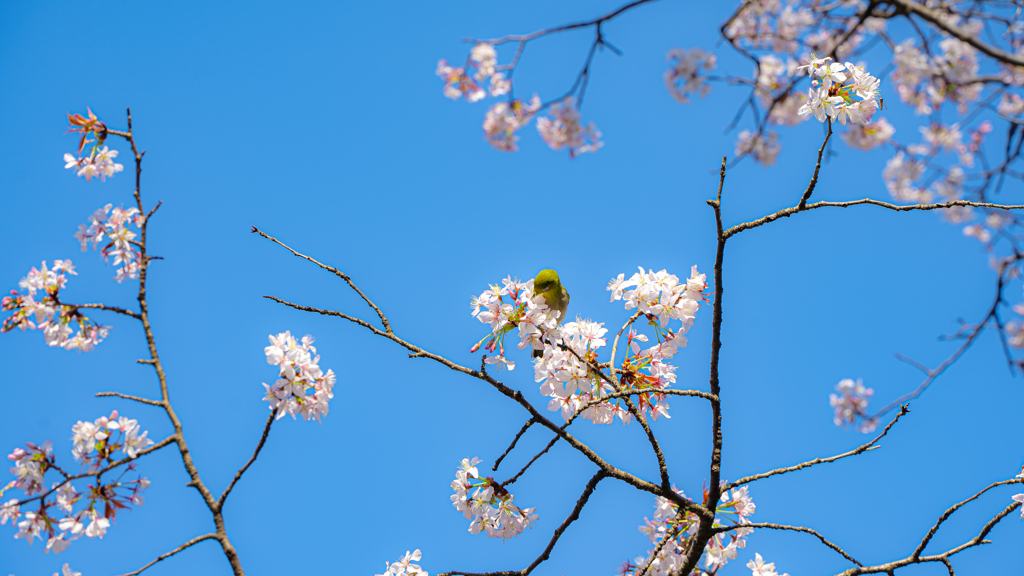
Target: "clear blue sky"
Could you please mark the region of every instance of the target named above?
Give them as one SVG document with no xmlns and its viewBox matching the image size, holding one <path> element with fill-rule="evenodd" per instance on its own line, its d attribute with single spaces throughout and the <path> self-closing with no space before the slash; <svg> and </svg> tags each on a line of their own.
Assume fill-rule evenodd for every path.
<svg viewBox="0 0 1024 576">
<path fill-rule="evenodd" d="M 132 305 L 135 283 L 116 284 L 97 253 L 81 254 L 72 234 L 95 208 L 131 201 L 128 172 L 104 184 L 74 178 L 60 158 L 75 145 L 65 129 L 65 113 L 92 109 L 117 129 L 130 105 L 146 156 L 142 190 L 149 205 L 165 202 L 151 224 L 150 252 L 166 258 L 153 265 L 150 286 L 151 317 L 177 409 L 204 480 L 218 492 L 250 454 L 267 414 L 261 383 L 276 377 L 262 354 L 269 332 L 316 335 L 323 365 L 339 374 L 331 413 L 322 425 L 287 419 L 276 425 L 262 456 L 234 492 L 225 512 L 230 535 L 249 574 L 375 574 L 407 550 L 421 548 L 427 571 L 520 569 L 538 555 L 595 470 L 587 460 L 560 444 L 514 487 L 517 504 L 538 507 L 540 522 L 520 539 L 502 543 L 471 535 L 447 498 L 458 459 L 475 455 L 492 462 L 527 418 L 523 410 L 478 381 L 457 375 L 348 324 L 292 311 L 261 298 L 266 294 L 364 316 L 373 315 L 340 281 L 249 233 L 252 224 L 346 272 L 385 309 L 400 336 L 474 367 L 468 347 L 484 334 L 467 306 L 470 297 L 510 273 L 526 279 L 544 267 L 557 268 L 572 294 L 571 313 L 617 326 L 628 316 L 603 290 L 609 277 L 642 266 L 684 275 L 693 263 L 710 274 L 714 256 L 714 221 L 704 201 L 714 194 L 720 157 L 732 153 L 735 134 L 722 134 L 745 93 L 722 86 L 690 107 L 676 104 L 664 89 L 665 52 L 674 47 L 713 46 L 731 3 L 660 2 L 615 20 L 604 33 L 625 55 L 598 54 L 583 113 L 605 133 L 605 148 L 575 160 L 547 149 L 531 127 L 524 131 L 519 154 L 490 150 L 479 131 L 486 105 L 447 101 L 433 72 L 438 58 L 460 61 L 468 48 L 460 39 L 526 32 L 603 13 L 622 2 L 527 2 L 514 4 L 463 2 L 139 4 L 7 3 L 0 6 L 0 104 L 5 116 L 3 202 L 5 249 L 0 252 L 0 285 L 9 290 L 39 261 L 71 257 L 79 267 L 65 294 L 74 301 Z M 934 366 L 954 349 L 935 338 L 983 314 L 991 302 L 993 279 L 983 248 L 932 213 L 895 214 L 865 207 L 805 214 L 738 236 L 726 248 L 722 365 L 725 479 L 849 450 L 866 437 L 833 426 L 827 395 L 842 377 L 862 378 L 884 403 L 917 386 L 921 374 L 892 357 L 897 351 Z M 877 452 L 753 485 L 755 520 L 815 527 L 866 563 L 906 556 L 942 510 L 993 481 L 1011 477 L 1021 466 L 1021 380 L 1011 378 L 991 333 L 925 394 Z M 70 462 L 71 425 L 118 409 L 161 439 L 171 431 L 158 409 L 92 396 L 100 390 L 156 395 L 153 371 L 133 361 L 145 355 L 141 330 L 120 318 L 103 318 L 115 327 L 109 339 L 88 355 L 47 348 L 38 332 L 0 336 L 0 447 L 52 439 L 63 462 Z M 213 526 L 171 448 L 139 463 L 153 483 L 143 507 L 121 515 L 104 540 L 80 540 L 56 558 L 0 529 L 0 574 L 50 575 L 66 561 L 85 576 L 126 573 Z M 653 513 L 653 498 L 609 480 L 537 574 L 609 574 L 648 548 L 637 526 Z M 795 203 L 807 182 L 821 137 L 820 126 L 809 123 L 785 132 L 778 166 L 768 169 L 743 161 L 727 177 L 723 201 L 726 223 L 738 223 Z M 676 485 L 695 495 L 707 477 L 710 417 L 703 401 L 675 399 L 671 419 L 656 422 Z M 519 93 L 553 97 L 568 88 L 589 46 L 590 32 L 548 38 L 530 46 L 516 74 Z M 846 562 L 805 534 L 758 532 L 724 573 L 742 575 L 755 550 L 793 576 L 838 572 Z M 823 170 L 815 199 L 888 198 L 880 176 L 886 153 L 860 153 L 840 144 Z M 624 470 L 653 479 L 657 470 L 638 425 L 598 427 L 580 421 L 574 432 Z M 1014 516 L 991 533 L 995 544 L 966 552 L 955 563 L 968 574 L 1016 571 L 1024 524 Z M 703 309 L 678 360 L 681 387 L 707 388 L 711 309 Z M 967 540 L 1014 492 L 990 493 L 958 514 L 934 541 L 935 550 Z M 146 572 L 151 575 L 230 573 L 219 547 L 207 542 Z M 513 473 L 550 438 L 534 428 L 502 466 L 499 477 Z M 543 407 L 525 357 L 503 380 Z M 914 118 L 892 112 L 897 130 L 916 132 Z M 907 576 L 945 573 L 941 565 L 906 569 Z M 748 73 L 738 58 L 722 57 L 722 68 Z"/>
</svg>

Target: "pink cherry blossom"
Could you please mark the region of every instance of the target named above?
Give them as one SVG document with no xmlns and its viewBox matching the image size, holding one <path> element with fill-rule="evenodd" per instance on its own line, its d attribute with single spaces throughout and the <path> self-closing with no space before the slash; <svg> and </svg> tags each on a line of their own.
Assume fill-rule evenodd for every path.
<svg viewBox="0 0 1024 576">
<path fill-rule="evenodd" d="M 288 331 L 269 336 L 270 346 L 264 347 L 268 364 L 279 366 L 280 378 L 272 385 L 263 384 L 266 390 L 265 400 L 269 402 L 270 409 L 277 411 L 277 419 L 287 414 L 295 418 L 301 414 L 305 420 L 315 419 L 318 423 L 322 423 L 322 418 L 328 414 L 330 401 L 333 397 L 333 388 L 336 378 L 332 370 L 322 371 L 319 366 L 320 356 L 316 354 L 316 349 L 313 345 L 314 339 L 308 335 L 297 341 Z"/>
</svg>

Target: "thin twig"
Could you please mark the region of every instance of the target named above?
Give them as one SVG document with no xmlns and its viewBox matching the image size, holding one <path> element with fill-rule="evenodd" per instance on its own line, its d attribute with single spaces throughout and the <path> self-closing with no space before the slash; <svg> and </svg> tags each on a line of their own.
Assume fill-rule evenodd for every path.
<svg viewBox="0 0 1024 576">
<path fill-rule="evenodd" d="M 501 487 L 506 487 L 512 484 L 516 481 L 528 470 L 530 466 L 551 449 L 557 442 L 560 438 L 560 436 L 556 435 L 549 442 L 544 449 L 537 454 L 517 473 L 512 477 L 500 484 Z"/>
<path fill-rule="evenodd" d="M 864 566 L 851 556 L 840 547 L 828 540 L 822 535 L 813 529 L 797 526 L 793 526 L 771 523 L 749 523 L 747 524 L 738 524 L 726 527 L 715 528 L 713 532 L 718 533 L 725 532 L 740 528 L 764 528 L 776 530 L 783 530 L 801 532 L 810 534 L 816 537 L 824 544 L 837 552 L 851 562 L 859 566 Z"/>
<path fill-rule="evenodd" d="M 501 462 L 515 447 L 521 437 L 536 421 L 531 417 L 523 426 L 515 436 L 508 448 L 496 459 L 492 467 L 492 471 L 497 471 L 498 468 Z"/>
<path fill-rule="evenodd" d="M 96 309 L 113 312 L 127 316 L 137 320 L 141 319 L 139 314 L 130 310 L 113 306 L 109 306 L 99 303 L 88 303 L 90 304 L 69 305 L 73 308 L 80 309 Z"/>
<path fill-rule="evenodd" d="M 816 186 L 821 165 L 822 155 L 830 138 L 833 133 L 832 128 L 832 121 L 828 118 L 827 125 L 827 132 L 823 142 L 818 152 L 817 160 L 812 177 L 799 202 L 797 208 L 799 210 L 805 209 L 807 201 L 811 196 Z"/>
<path fill-rule="evenodd" d="M 955 512 L 965 505 L 975 500 L 990 489 L 1000 486 L 1012 484 L 1024 484 L 1024 478 L 1016 478 L 1009 480 L 996 482 L 983 489 L 971 497 L 952 506 L 945 511 L 931 528 L 911 555 L 911 558 L 918 558 L 923 552 L 925 548 L 943 523 Z"/>
<path fill-rule="evenodd" d="M 100 392 L 95 394 L 96 397 L 117 397 L 142 403 L 144 404 L 162 407 L 164 406 L 163 402 L 155 400 L 139 397 L 116 392 Z"/>
<path fill-rule="evenodd" d="M 254 452 L 250 458 L 236 473 L 233 479 L 225 489 L 217 502 L 217 509 L 222 510 L 225 501 L 235 485 L 250 466 L 254 463 L 261 451 L 268 437 L 271 427 L 275 420 L 279 410 L 279 408 L 271 411 L 264 428 L 260 439 Z"/>
<path fill-rule="evenodd" d="M 171 551 L 163 554 L 159 556 L 136 571 L 126 573 L 120 576 L 137 576 L 150 567 L 196 544 L 209 539 L 218 539 L 218 535 L 214 533 L 208 533 L 188 541 Z"/>
<path fill-rule="evenodd" d="M 958 200 L 929 204 L 898 205 L 869 198 L 839 202 L 828 202 L 824 201 L 808 204 L 802 209 L 797 206 L 786 208 L 752 221 L 734 225 L 724 232 L 726 239 L 743 231 L 759 227 L 783 217 L 789 217 L 797 213 L 820 208 L 833 207 L 844 208 L 861 205 L 873 205 L 896 211 L 924 211 L 949 208 L 959 206 L 965 206 L 1006 210 L 1019 210 L 1024 209 L 1024 205 L 1004 205 L 985 202 L 974 202 L 963 200 Z"/>
<path fill-rule="evenodd" d="M 321 268 L 334 274 L 345 281 L 378 315 L 385 329 L 385 333 L 391 334 L 393 331 L 386 317 L 379 307 L 373 302 L 356 286 L 348 275 L 333 267 L 322 263 L 310 257 L 296 251 L 275 238 L 261 231 L 254 225 L 251 231 L 281 246 L 296 256 L 315 264 Z"/>
<path fill-rule="evenodd" d="M 908 407 L 904 405 L 896 416 L 884 429 L 877 437 L 853 450 L 835 456 L 824 458 L 818 458 L 792 466 L 777 469 L 763 473 L 745 477 L 725 485 L 723 490 L 730 490 L 738 486 L 762 479 L 799 470 L 820 464 L 833 462 L 848 457 L 857 455 L 876 448 L 875 444 L 884 437 L 900 418 L 909 412 Z"/>
</svg>

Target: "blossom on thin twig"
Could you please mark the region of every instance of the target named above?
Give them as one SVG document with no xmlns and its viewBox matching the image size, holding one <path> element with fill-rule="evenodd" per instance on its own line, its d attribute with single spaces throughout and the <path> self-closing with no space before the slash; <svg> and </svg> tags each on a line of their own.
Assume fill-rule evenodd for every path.
<svg viewBox="0 0 1024 576">
<path fill-rule="evenodd" d="M 549 147 L 555 150 L 567 149 L 571 157 L 584 153 L 597 151 L 604 144 L 600 140 L 602 135 L 593 122 L 586 126 L 580 125 L 580 113 L 576 106 L 573 98 L 569 97 L 552 107 L 552 118 L 542 117 L 537 120 L 537 128 L 542 138 Z"/>
<path fill-rule="evenodd" d="M 271 386 L 264 383 L 266 390 L 264 400 L 268 401 L 271 410 L 276 410 L 278 419 L 289 413 L 295 419 L 300 413 L 305 420 L 316 419 L 318 423 L 322 423 L 321 418 L 329 413 L 329 402 L 333 397 L 333 386 L 335 382 L 335 375 L 330 368 L 325 374 L 319 367 L 320 356 L 313 345 L 314 337 L 307 335 L 297 340 L 288 331 L 269 336 L 270 345 L 264 348 L 268 364 L 280 366 L 280 378 Z"/>
<path fill-rule="evenodd" d="M 486 112 L 483 128 L 485 139 L 496 149 L 509 152 L 518 151 L 516 132 L 530 121 L 541 106 L 540 98 L 535 94 L 532 99 L 528 101 L 517 100 L 496 103 Z"/>
<path fill-rule="evenodd" d="M 542 350 L 546 341 L 555 341 L 558 336 L 559 311 L 549 308 L 542 296 L 533 296 L 533 279 L 524 283 L 510 276 L 503 280 L 501 285 L 494 285 L 471 300 L 472 314 L 481 322 L 490 325 L 490 333 L 470 348 L 470 352 L 475 352 L 483 346 L 490 353 L 497 351 L 497 355 L 488 356 L 485 361 L 489 364 L 499 364 L 499 370 L 503 368 L 514 370 L 515 362 L 507 359 L 504 346 L 506 334 L 518 327 L 520 340 L 518 344 L 518 349 Z"/>
<path fill-rule="evenodd" d="M 134 469 L 134 463 L 129 463 L 125 471 L 106 483 L 101 483 L 100 468 L 113 466 L 116 462 L 137 457 L 141 449 L 153 444 L 139 428 L 136 421 L 121 416 L 115 411 L 108 417 L 102 417 L 92 422 L 79 422 L 72 427 L 74 441 L 73 456 L 82 462 L 86 475 L 93 475 L 95 484 L 90 484 L 87 491 L 80 493 L 71 481 L 75 479 L 57 467 L 52 451 L 52 442 L 47 441 L 40 445 L 26 443 L 26 449 L 16 448 L 7 458 L 15 464 L 9 469 L 16 479 L 5 487 L 23 490 L 28 498 L 37 495 L 38 506 L 31 510 L 23 511 L 27 503 L 14 499 L 0 505 L 0 525 L 10 520 L 17 530 L 14 537 L 24 539 L 30 546 L 36 538 L 47 540 L 44 552 L 61 553 L 72 541 L 82 537 L 103 538 L 118 510 L 144 504 L 142 493 L 151 483 L 144 477 L 129 481 L 123 480 L 124 475 Z M 45 487 L 45 476 L 52 470 L 60 476 L 48 491 Z"/>
<path fill-rule="evenodd" d="M 90 181 L 96 176 L 102 181 L 118 172 L 123 171 L 123 165 L 115 162 L 114 158 L 118 157 L 118 151 L 109 149 L 103 144 L 107 134 L 107 126 L 95 116 L 91 109 L 87 109 L 88 117 L 78 114 L 68 114 L 69 128 L 66 133 L 72 133 L 76 132 L 81 134 L 77 154 L 65 153 L 64 158 L 66 169 L 76 168 L 76 176 L 85 177 L 86 181 Z M 95 142 L 89 154 L 84 156 L 82 154 L 86 145 Z M 90 135 L 94 136 L 95 140 L 89 139 Z"/>
<path fill-rule="evenodd" d="M 94 322 L 84 315 L 77 306 L 60 303 L 59 292 L 67 283 L 66 274 L 77 275 L 70 260 L 55 260 L 52 268 L 48 269 L 44 260 L 40 269 L 33 267 L 18 285 L 27 292 L 23 294 L 13 290 L 0 301 L 0 310 L 13 312 L 0 325 L 0 333 L 7 332 L 15 328 L 41 330 L 48 345 L 69 350 L 76 349 L 87 352 L 107 336 L 109 327 Z M 72 337 L 72 322 L 78 325 L 78 333 Z M 42 300 L 36 300 L 38 293 L 42 293 Z"/>
<path fill-rule="evenodd" d="M 861 380 L 843 379 L 836 385 L 835 389 L 839 394 L 830 394 L 830 404 L 834 410 L 834 422 L 836 426 L 854 426 L 859 432 L 868 433 L 877 428 L 877 418 L 868 418 L 866 410 L 871 397 L 874 393 L 873 389 L 865 387 Z"/>
<path fill-rule="evenodd" d="M 81 461 L 87 472 L 94 472 L 104 465 L 112 463 L 114 453 L 119 451 L 129 458 L 135 458 L 140 450 L 152 445 L 153 441 L 147 437 L 148 432 L 141 430 L 136 420 L 120 416 L 116 410 L 108 417 L 104 415 L 92 422 L 78 421 L 72 428 L 74 445 L 72 452 L 75 459 Z"/>
<path fill-rule="evenodd" d="M 807 65 L 801 66 L 798 70 L 805 69 L 812 79 L 812 86 L 809 90 L 807 102 L 797 111 L 800 116 L 813 114 L 818 121 L 823 122 L 828 118 L 839 121 L 844 126 L 848 120 L 854 124 L 869 122 L 879 106 L 877 100 L 880 81 L 866 72 L 864 68 L 848 62 L 841 64 L 837 62 L 830 62 L 831 58 L 816 58 L 812 53 Z"/>
<path fill-rule="evenodd" d="M 141 251 L 134 240 L 137 235 L 128 229 L 131 224 L 140 229 L 145 219 L 137 208 L 113 208 L 111 204 L 107 204 L 102 208 L 97 210 L 88 217 L 89 224 L 79 224 L 79 230 L 73 235 L 80 243 L 83 252 L 87 251 L 90 240 L 94 249 L 106 238 L 110 240 L 100 251 L 107 263 L 112 256 L 114 266 L 119 266 L 115 278 L 119 283 L 126 279 L 138 279 L 141 266 Z"/>
<path fill-rule="evenodd" d="M 506 78 L 504 73 L 498 72 L 497 53 L 493 45 L 486 43 L 478 43 L 471 50 L 466 64 L 476 70 L 472 75 L 468 74 L 465 67 L 453 67 L 444 58 L 438 62 L 436 74 L 445 81 L 444 96 L 456 100 L 463 97 L 469 102 L 476 102 L 486 97 L 489 91 L 491 96 L 498 96 L 508 93 L 511 89 L 511 80 Z M 483 84 L 489 81 L 489 88 L 485 91 Z"/>
<path fill-rule="evenodd" d="M 476 465 L 480 462 L 480 458 L 464 458 L 451 485 L 454 493 L 450 498 L 454 507 L 467 519 L 472 519 L 468 531 L 475 535 L 483 531 L 489 537 L 506 539 L 517 536 L 539 518 L 534 508 L 521 509 L 513 502 L 514 496 L 490 477 L 481 477 Z"/>
</svg>

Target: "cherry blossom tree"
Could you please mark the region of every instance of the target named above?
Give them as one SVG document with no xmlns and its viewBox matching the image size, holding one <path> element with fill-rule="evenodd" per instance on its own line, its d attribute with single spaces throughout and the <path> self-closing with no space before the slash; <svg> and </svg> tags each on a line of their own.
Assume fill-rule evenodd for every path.
<svg viewBox="0 0 1024 576">
<path fill-rule="evenodd" d="M 870 452 L 910 414 L 910 406 L 989 329 L 997 333 L 1010 370 L 1024 369 L 1014 350 L 1024 348 L 1024 304 L 1005 290 L 1021 273 L 1021 205 L 996 202 L 1006 187 L 1024 178 L 1019 163 L 1024 134 L 1019 128 L 1024 110 L 1024 28 L 1018 3 L 990 1 L 954 2 L 899 0 L 745 0 L 721 26 L 721 50 L 733 51 L 751 64 L 747 69 L 719 73 L 714 47 L 686 46 L 668 51 L 664 81 L 668 96 L 685 105 L 718 90 L 745 90 L 745 99 L 726 129 L 737 130 L 734 155 L 722 157 L 717 188 L 706 201 L 716 228 L 714 269 L 680 272 L 641 267 L 612 278 L 605 289 L 631 316 L 619 327 L 579 317 L 563 318 L 534 293 L 533 281 L 509 277 L 490 285 L 472 300 L 471 316 L 486 326 L 482 339 L 466 346 L 480 355 L 479 367 L 464 366 L 400 336 L 381 307 L 346 273 L 253 226 L 252 234 L 338 278 L 365 303 L 367 314 L 314 307 L 273 296 L 266 298 L 289 308 L 348 322 L 407 351 L 409 358 L 429 360 L 494 390 L 496 399 L 523 409 L 525 422 L 490 467 L 494 474 L 530 428 L 544 428 L 552 439 L 519 470 L 501 481 L 488 474 L 477 454 L 453 463 L 450 501 L 472 533 L 503 540 L 552 526 L 544 512 L 515 497 L 510 488 L 560 441 L 588 460 L 594 469 L 570 514 L 553 529 L 547 546 L 525 567 L 496 566 L 486 575 L 528 575 L 546 561 L 604 481 L 620 482 L 650 497 L 655 512 L 636 521 L 651 545 L 647 550 L 623 550 L 622 576 L 715 575 L 751 542 L 759 550 L 746 567 L 756 576 L 778 575 L 770 553 L 756 545 L 759 530 L 802 532 L 838 554 L 848 566 L 841 575 L 890 574 L 916 564 L 941 565 L 951 576 L 959 553 L 986 543 L 993 527 L 1022 510 L 1024 471 L 1007 470 L 1005 479 L 980 485 L 960 502 L 935 506 L 936 521 L 907 555 L 877 564 L 859 562 L 860 551 L 847 549 L 812 527 L 754 521 L 756 482 Z M 724 399 L 731 385 L 720 377 L 722 338 L 725 323 L 726 246 L 740 242 L 741 234 L 808 211 L 860 207 L 898 212 L 939 211 L 945 220 L 986 247 L 995 275 L 992 306 L 982 317 L 966 322 L 949 338 L 960 343 L 953 354 L 933 368 L 903 356 L 925 376 L 917 387 L 873 409 L 874 391 L 859 379 L 843 377 L 827 399 L 835 424 L 869 436 L 855 449 L 728 480 L 722 478 Z M 97 395 L 159 408 L 175 432 L 160 440 L 150 439 L 143 422 L 113 412 L 70 425 L 75 472 L 51 439 L 28 441 L 8 454 L 13 479 L 0 486 L 0 524 L 12 523 L 15 538 L 44 541 L 44 552 L 60 553 L 80 537 L 103 538 L 119 511 L 143 505 L 150 483 L 141 458 L 172 446 L 212 519 L 213 530 L 182 543 L 124 576 L 133 576 L 206 540 L 218 543 L 234 575 L 246 573 L 224 522 L 224 502 L 260 454 L 276 421 L 287 415 L 320 422 L 328 416 L 337 376 L 321 367 L 313 337 L 271 333 L 264 354 L 278 377 L 264 387 L 269 414 L 252 454 L 219 493 L 202 479 L 171 399 L 147 305 L 147 270 L 154 260 L 147 233 L 162 203 L 143 199 L 141 152 L 128 113 L 124 131 L 88 112 L 68 115 L 69 131 L 77 135 L 77 152 L 64 154 L 65 168 L 100 187 L 126 179 L 114 141 L 126 146 L 134 160 L 134 187 L 127 207 L 111 196 L 72 234 L 84 252 L 96 249 L 115 270 L 114 280 L 137 284 L 137 303 L 129 307 L 69 301 L 64 291 L 76 269 L 67 258 L 33 267 L 3 301 L 3 332 L 40 330 L 47 346 L 89 352 L 110 337 L 112 327 L 86 314 L 141 324 L 148 356 L 137 361 L 152 368 L 156 379 L 152 398 L 102 390 Z M 626 57 L 611 41 L 607 27 L 654 0 L 636 0 L 599 17 L 528 33 L 468 41 L 468 54 L 460 66 L 440 59 L 441 96 L 470 103 L 490 101 L 482 121 L 485 142 L 501 152 L 518 151 L 522 130 L 533 122 L 543 143 L 572 157 L 600 153 L 604 136 L 582 110 L 595 61 L 603 51 Z M 728 223 L 728 170 L 745 159 L 770 167 L 783 152 L 785 130 L 803 122 L 819 122 L 823 135 L 815 157 L 806 158 L 807 186 L 790 192 L 791 206 L 748 221 Z M 677 487 L 651 421 L 671 417 L 670 402 L 700 402 L 710 413 L 712 444 L 708 461 L 687 471 L 702 476 L 704 492 L 690 497 Z M 547 100 L 520 88 L 514 74 L 528 45 L 571 29 L 592 31 L 592 40 L 580 70 L 566 92 Z M 837 143 L 834 130 L 852 153 L 885 148 L 892 156 L 877 179 L 891 197 L 820 201 L 812 197 Z M 587 445 L 581 426 L 639 425 L 659 475 L 648 479 L 628 472 Z M 698 322 L 711 323 L 711 350 L 707 388 L 678 388 L 674 356 L 685 353 L 688 331 Z M 952 515 L 990 491 L 1006 492 L 1004 500 L 968 540 L 944 549 L 929 545 Z M 919 135 L 899 135 L 885 116 L 888 107 L 906 106 L 921 118 Z M 428 576 L 419 549 L 385 563 L 384 574 Z M 530 361 L 539 394 L 520 391 L 502 381 Z M 433 574 L 481 576 L 442 566 Z M 65 563 L 63 575 L 77 574 Z"/>
</svg>

